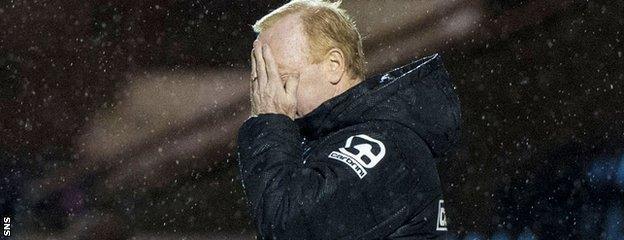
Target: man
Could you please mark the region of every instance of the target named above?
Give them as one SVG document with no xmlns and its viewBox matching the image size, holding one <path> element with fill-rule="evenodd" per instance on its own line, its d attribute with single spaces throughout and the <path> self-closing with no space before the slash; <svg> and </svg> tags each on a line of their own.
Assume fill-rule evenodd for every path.
<svg viewBox="0 0 624 240">
<path fill-rule="evenodd" d="M 259 34 L 252 53 L 251 94 L 252 117 L 245 122 L 239 131 L 238 144 L 240 174 L 253 219 L 261 239 L 426 239 L 443 237 L 447 230 L 440 183 L 436 168 L 436 159 L 446 154 L 458 142 L 460 115 L 459 102 L 438 55 L 418 60 L 384 74 L 365 79 L 360 35 L 353 23 L 337 3 L 329 3 L 318 0 L 297 0 L 282 6 L 261 19 L 253 27 Z"/>
</svg>

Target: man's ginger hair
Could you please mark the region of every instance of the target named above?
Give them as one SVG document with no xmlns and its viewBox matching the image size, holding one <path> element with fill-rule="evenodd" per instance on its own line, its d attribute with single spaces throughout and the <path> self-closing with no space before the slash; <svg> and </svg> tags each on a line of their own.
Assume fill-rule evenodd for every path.
<svg viewBox="0 0 624 240">
<path fill-rule="evenodd" d="M 343 53 L 345 58 L 347 70 L 355 77 L 365 79 L 364 58 L 361 37 L 354 22 L 344 9 L 340 8 L 341 1 L 334 2 L 330 2 L 323 0 L 292 0 L 292 1 L 276 9 L 263 17 L 253 25 L 253 29 L 257 33 L 269 28 L 279 20 L 291 14 L 300 14 L 301 23 L 309 43 L 308 56 L 310 56 L 313 63 L 317 63 L 321 61 L 326 53 L 333 48 L 339 48 Z"/>
</svg>

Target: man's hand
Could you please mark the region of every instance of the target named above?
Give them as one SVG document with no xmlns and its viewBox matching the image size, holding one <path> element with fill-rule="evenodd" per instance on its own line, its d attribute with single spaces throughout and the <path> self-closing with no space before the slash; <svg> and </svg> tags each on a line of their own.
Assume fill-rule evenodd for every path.
<svg viewBox="0 0 624 240">
<path fill-rule="evenodd" d="M 252 116 L 265 113 L 274 113 L 286 115 L 292 119 L 295 119 L 297 101 L 296 100 L 296 93 L 299 81 L 299 75 L 288 75 L 285 84 L 281 80 L 277 65 L 268 45 L 256 40 L 254 43 L 254 47 L 251 58 L 252 67 L 251 78 L 251 100 Z"/>
</svg>

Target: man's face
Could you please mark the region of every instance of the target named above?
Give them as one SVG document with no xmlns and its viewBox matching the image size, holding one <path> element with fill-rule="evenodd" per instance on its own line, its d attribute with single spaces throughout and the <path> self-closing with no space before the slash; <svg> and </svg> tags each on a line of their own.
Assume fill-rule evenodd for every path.
<svg viewBox="0 0 624 240">
<path fill-rule="evenodd" d="M 296 118 L 302 117 L 316 108 L 325 101 L 333 97 L 336 90 L 334 85 L 327 81 L 329 72 L 326 66 L 323 62 L 313 64 L 308 54 L 308 44 L 307 39 L 300 23 L 299 17 L 295 13 L 279 20 L 271 27 L 262 31 L 258 36 L 258 40 L 270 46 L 275 60 L 278 66 L 278 70 L 284 84 L 289 74 L 299 74 L 299 83 L 297 93 L 297 111 Z"/>
</svg>

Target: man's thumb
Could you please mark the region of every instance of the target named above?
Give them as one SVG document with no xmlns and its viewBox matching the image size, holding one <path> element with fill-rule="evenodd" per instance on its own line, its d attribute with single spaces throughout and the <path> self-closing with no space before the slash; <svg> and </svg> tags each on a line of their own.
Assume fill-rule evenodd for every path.
<svg viewBox="0 0 624 240">
<path fill-rule="evenodd" d="M 285 90 L 288 95 L 296 95 L 297 87 L 298 89 L 299 79 L 299 74 L 291 74 L 289 75 L 285 85 Z"/>
</svg>

